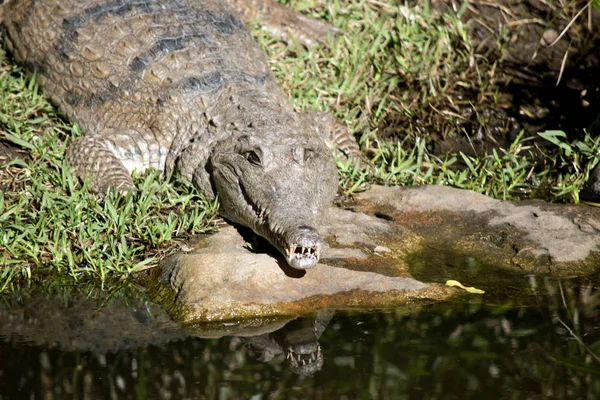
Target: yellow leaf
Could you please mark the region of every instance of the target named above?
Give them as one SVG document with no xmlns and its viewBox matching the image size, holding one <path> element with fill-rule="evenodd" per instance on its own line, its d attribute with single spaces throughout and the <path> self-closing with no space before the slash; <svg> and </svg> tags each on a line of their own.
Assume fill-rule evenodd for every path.
<svg viewBox="0 0 600 400">
<path fill-rule="evenodd" d="M 455 280 L 449 280 L 446 282 L 446 286 L 457 287 L 459 287 L 469 292 L 470 293 L 480 294 L 484 294 L 486 292 L 485 291 L 478 289 L 474 287 L 466 287 L 459 282 Z"/>
<path fill-rule="evenodd" d="M 585 201 L 582 200 L 581 203 L 584 204 L 595 207 L 600 207 L 600 203 L 597 202 Z"/>
</svg>

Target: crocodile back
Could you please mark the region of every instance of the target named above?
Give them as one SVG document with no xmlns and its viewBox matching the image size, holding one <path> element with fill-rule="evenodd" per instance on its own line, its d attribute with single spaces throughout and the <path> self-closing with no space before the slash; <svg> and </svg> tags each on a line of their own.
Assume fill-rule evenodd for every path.
<svg viewBox="0 0 600 400">
<path fill-rule="evenodd" d="M 51 99 L 67 117 L 80 124 L 87 133 L 96 132 L 106 128 L 148 126 L 165 102 L 177 102 L 177 98 L 216 91 L 228 83 L 239 81 L 262 87 L 272 79 L 265 57 L 241 21 L 218 1 L 167 0 L 10 0 L 0 6 L 0 27 L 8 47 L 15 59 L 37 74 L 38 81 Z"/>
</svg>

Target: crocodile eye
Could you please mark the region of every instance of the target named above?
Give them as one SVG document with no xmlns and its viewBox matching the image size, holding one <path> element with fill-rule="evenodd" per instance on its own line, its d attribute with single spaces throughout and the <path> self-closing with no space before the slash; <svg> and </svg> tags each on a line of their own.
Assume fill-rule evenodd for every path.
<svg viewBox="0 0 600 400">
<path fill-rule="evenodd" d="M 261 164 L 261 160 L 259 156 L 256 151 L 252 150 L 248 151 L 247 151 L 243 154 L 247 161 L 254 165 L 260 166 Z"/>
</svg>

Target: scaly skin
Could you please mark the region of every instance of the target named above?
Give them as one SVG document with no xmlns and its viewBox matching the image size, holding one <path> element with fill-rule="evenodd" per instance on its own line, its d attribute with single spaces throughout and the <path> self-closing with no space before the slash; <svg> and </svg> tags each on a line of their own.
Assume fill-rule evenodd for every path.
<svg viewBox="0 0 600 400">
<path fill-rule="evenodd" d="M 268 15 L 267 24 L 285 38 L 289 26 L 306 45 L 314 43 L 309 32 L 322 34 L 325 22 L 316 23 L 313 28 L 303 28 L 304 17 L 274 24 L 277 15 L 285 15 L 281 6 L 268 2 L 157 0 L 9 0 L 0 6 L 0 31 L 15 59 L 36 74 L 39 84 L 63 114 L 80 125 L 86 134 L 69 145 L 66 159 L 80 177 L 88 177 L 92 191 L 103 193 L 112 188 L 124 192 L 135 190 L 129 172 L 151 168 L 167 172 L 174 170 L 197 185 L 209 199 L 218 194 L 222 213 L 232 221 L 249 227 L 268 240 L 281 252 L 292 267 L 302 269 L 313 267 L 318 261 L 321 243 L 316 231 L 324 208 L 330 204 L 337 187 L 337 173 L 328 143 L 346 143 L 341 146 L 355 152 L 356 144 L 346 130 L 331 118 L 319 113 L 296 114 L 270 72 L 265 57 L 231 6 L 242 12 L 265 2 L 260 13 L 244 12 L 246 19 Z"/>
</svg>

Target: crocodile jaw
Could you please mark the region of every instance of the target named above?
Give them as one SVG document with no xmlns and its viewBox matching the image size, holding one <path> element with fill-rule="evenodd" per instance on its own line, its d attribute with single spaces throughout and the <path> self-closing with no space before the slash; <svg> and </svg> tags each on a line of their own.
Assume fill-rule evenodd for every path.
<svg viewBox="0 0 600 400">
<path fill-rule="evenodd" d="M 309 269 L 313 267 L 318 263 L 320 255 L 320 244 L 308 247 L 304 246 L 293 245 L 288 248 L 285 253 L 287 263 L 291 266 L 296 269 Z"/>
<path fill-rule="evenodd" d="M 319 261 L 321 249 L 321 242 L 320 237 L 313 228 L 305 225 L 288 231 L 286 236 L 274 239 L 278 242 L 275 246 L 286 258 L 287 263 L 292 267 L 298 269 L 309 269 L 315 266 Z"/>
<path fill-rule="evenodd" d="M 315 345 L 315 349 L 310 349 L 310 351 L 301 351 L 291 346 L 286 349 L 286 357 L 290 363 L 290 369 L 296 374 L 304 376 L 309 376 L 322 369 L 324 362 L 323 354 L 320 347 L 317 342 Z"/>
<path fill-rule="evenodd" d="M 237 181 L 239 188 L 239 198 L 245 202 L 245 211 L 243 220 L 229 212 L 230 207 L 224 207 L 223 213 L 233 221 L 251 227 L 255 233 L 264 238 L 284 256 L 288 265 L 296 269 L 310 269 L 318 264 L 322 245 L 320 236 L 313 227 L 315 212 L 308 209 L 302 209 L 298 204 L 278 205 L 278 210 L 274 210 L 273 207 L 265 207 L 253 202 L 241 182 Z M 304 225 L 296 225 L 298 221 L 304 221 Z"/>
</svg>

